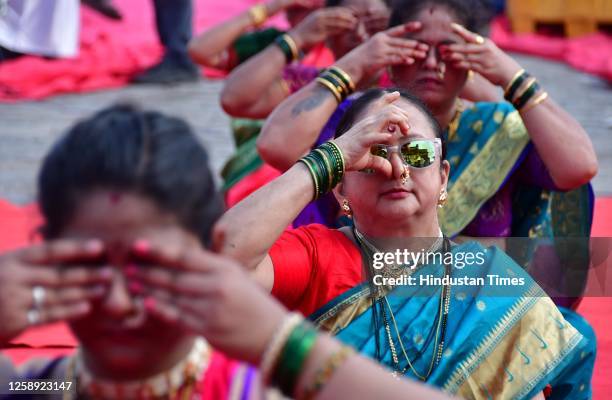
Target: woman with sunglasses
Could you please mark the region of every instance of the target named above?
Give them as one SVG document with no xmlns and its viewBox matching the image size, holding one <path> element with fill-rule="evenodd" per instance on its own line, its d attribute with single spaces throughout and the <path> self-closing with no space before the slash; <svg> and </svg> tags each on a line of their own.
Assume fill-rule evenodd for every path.
<svg viewBox="0 0 612 400">
<path fill-rule="evenodd" d="M 296 309 L 341 340 L 390 368 L 394 374 L 419 379 L 453 394 L 469 398 L 531 398 L 540 394 L 548 384 L 558 388 L 574 362 L 592 360 L 585 338 L 572 327 L 529 275 L 498 248 L 485 249 L 474 242 L 455 246 L 440 230 L 437 211 L 444 202 L 450 166 L 445 159 L 445 139 L 437 121 L 421 102 L 407 93 L 371 89 L 352 103 L 339 124 L 334 140 L 318 147 L 277 178 L 226 212 L 215 228 L 214 236 L 217 249 L 238 259 L 264 287 L 291 309 Z M 310 201 L 333 189 L 334 196 L 353 220 L 353 228 L 332 229 L 316 223 L 285 232 L 286 227 Z M 488 276 L 514 278 L 523 283 L 504 288 L 494 282 L 480 287 L 478 281 Z M 427 253 L 427 258 L 399 259 L 406 253 Z M 580 386 L 568 388 L 578 395 Z M 376 155 L 370 151 L 376 145 Z"/>
</svg>

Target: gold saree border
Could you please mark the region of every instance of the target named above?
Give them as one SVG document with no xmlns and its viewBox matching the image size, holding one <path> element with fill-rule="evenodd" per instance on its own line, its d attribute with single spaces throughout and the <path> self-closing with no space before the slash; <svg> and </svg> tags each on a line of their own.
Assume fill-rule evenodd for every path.
<svg viewBox="0 0 612 400">
<path fill-rule="evenodd" d="M 350 324 L 356 318 L 365 312 L 371 307 L 370 295 L 370 288 L 366 286 L 364 288 L 356 292 L 328 310 L 313 322 L 318 328 L 326 331 L 333 335 Z"/>
<path fill-rule="evenodd" d="M 459 178 L 453 184 L 448 193 L 448 200 L 446 206 L 438 211 L 438 216 L 443 232 L 449 236 L 453 236 L 465 228 L 473 219 L 484 203 L 495 194 L 511 170 L 530 139 L 526 129 L 518 112 L 513 110 L 506 117 L 497 132 L 490 138 L 482 149 L 466 168 Z"/>
<path fill-rule="evenodd" d="M 467 398 L 481 399 L 500 398 L 523 398 L 547 375 L 563 361 L 564 357 L 576 347 L 583 337 L 573 326 L 566 321 L 549 298 L 543 296 L 541 288 L 534 286 L 526 296 L 521 298 L 500 320 L 487 336 L 483 340 L 459 365 L 442 388 L 446 391 Z"/>
</svg>

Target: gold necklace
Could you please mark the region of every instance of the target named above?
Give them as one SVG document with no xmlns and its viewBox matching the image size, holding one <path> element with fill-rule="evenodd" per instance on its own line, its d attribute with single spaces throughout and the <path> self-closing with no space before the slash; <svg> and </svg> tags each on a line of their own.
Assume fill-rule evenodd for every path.
<svg viewBox="0 0 612 400">
<path fill-rule="evenodd" d="M 70 400 L 77 397 L 81 386 L 90 398 L 106 399 L 111 398 L 130 398 L 129 395 L 135 395 L 137 399 L 142 397 L 156 399 L 178 399 L 187 400 L 191 398 L 198 381 L 204 373 L 208 365 L 212 350 L 204 338 L 198 337 L 188 355 L 170 370 L 147 379 L 130 382 L 119 383 L 95 379 L 91 373 L 87 371 L 81 359 L 80 352 L 70 358 L 65 375 L 66 381 L 73 381 L 78 374 L 78 385 L 74 391 L 64 391 L 62 400 Z"/>
<path fill-rule="evenodd" d="M 416 370 L 407 354 L 392 308 L 388 301 L 386 295 L 382 295 L 378 300 L 382 308 L 382 316 L 393 361 L 396 367 L 392 374 L 395 378 L 399 373 L 403 375 L 409 367 L 420 380 L 426 381 L 431 374 L 434 366 L 438 364 L 441 358 L 444 347 L 447 317 L 449 312 L 450 300 L 450 285 L 444 285 L 440 294 L 439 308 L 432 357 L 426 374 L 422 375 Z M 402 353 L 408 365 L 402 369 L 399 369 L 399 359 L 393 338 L 392 339 L 391 329 L 386 317 L 385 307 L 388 309 Z M 372 243 L 367 240 L 363 234 L 354 228 L 355 235 L 359 242 L 373 252 L 380 252 Z M 439 239 L 428 249 L 429 253 L 439 246 Z M 441 340 L 440 329 L 443 331 Z M 381 299 L 384 299 L 385 304 L 382 304 Z M 440 236 L 444 239 L 440 230 Z M 448 267 L 446 272 L 448 275 Z M 373 312 L 377 312 L 374 308 Z"/>
<path fill-rule="evenodd" d="M 455 103 L 455 112 L 453 117 L 449 123 L 448 128 L 448 142 L 450 142 L 456 135 L 459 126 L 460 120 L 461 115 L 465 108 L 463 101 L 461 99 L 457 99 Z"/>
</svg>

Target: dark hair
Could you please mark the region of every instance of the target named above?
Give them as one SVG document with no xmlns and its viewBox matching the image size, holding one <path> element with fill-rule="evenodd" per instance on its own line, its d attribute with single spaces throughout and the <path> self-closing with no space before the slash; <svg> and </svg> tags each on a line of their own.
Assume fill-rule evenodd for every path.
<svg viewBox="0 0 612 400">
<path fill-rule="evenodd" d="M 44 160 L 39 176 L 38 185 L 39 204 L 46 222 L 41 232 L 45 238 L 54 238 L 60 235 L 72 217 L 81 196 L 99 188 L 106 188 L 133 192 L 150 199 L 162 210 L 175 215 L 183 227 L 197 235 L 205 246 L 209 243 L 212 226 L 222 211 L 222 203 L 216 190 L 208 162 L 208 155 L 185 121 L 156 112 L 142 111 L 131 105 L 116 105 L 105 109 L 73 126 L 54 146 Z"/>
<path fill-rule="evenodd" d="M 426 7 L 439 5 L 445 7 L 454 14 L 458 22 L 469 30 L 476 32 L 481 32 L 491 19 L 493 15 L 493 9 L 489 0 L 395 0 L 389 23 L 391 27 L 405 23 L 415 19 L 417 15 Z"/>
<path fill-rule="evenodd" d="M 414 106 L 424 114 L 429 122 L 431 127 L 434 132 L 435 136 L 441 140 L 442 160 L 446 160 L 446 137 L 439 123 L 425 104 L 417 97 L 403 89 L 397 88 L 373 88 L 366 91 L 352 103 L 343 115 L 336 129 L 335 138 L 339 137 L 350 129 L 357 121 L 359 117 L 371 103 L 377 100 L 387 93 L 398 92 L 402 98 Z"/>
</svg>

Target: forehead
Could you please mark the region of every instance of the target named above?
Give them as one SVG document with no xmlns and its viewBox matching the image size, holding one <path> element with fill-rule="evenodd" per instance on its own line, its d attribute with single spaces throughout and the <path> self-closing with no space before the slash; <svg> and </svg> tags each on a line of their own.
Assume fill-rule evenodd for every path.
<svg viewBox="0 0 612 400">
<path fill-rule="evenodd" d="M 161 231 L 178 227 L 178 222 L 171 214 L 163 212 L 151 201 L 134 193 L 100 189 L 84 195 L 80 198 L 73 215 L 66 227 L 62 236 L 86 238 L 94 237 L 106 242 L 121 243 L 130 243 L 137 238 L 149 236 L 153 232 Z"/>
<path fill-rule="evenodd" d="M 340 4 L 341 6 L 354 8 L 359 10 L 378 9 L 386 9 L 387 7 L 383 0 L 343 0 Z"/>
<path fill-rule="evenodd" d="M 459 23 L 453 12 L 446 7 L 438 5 L 432 5 L 424 7 L 416 16 L 415 20 L 422 22 L 422 29 L 409 35 L 410 38 L 416 39 L 431 44 L 435 44 L 447 42 L 463 42 L 463 39 L 457 34 L 452 31 L 450 24 L 454 22 Z"/>
<path fill-rule="evenodd" d="M 408 121 L 410 128 L 410 133 L 419 136 L 427 138 L 435 138 L 436 136 L 426 115 L 419 109 L 411 103 L 403 98 L 398 98 L 393 104 L 407 113 L 408 117 Z M 380 99 L 379 99 L 368 106 L 364 113 L 360 116 L 360 120 L 367 116 L 374 115 L 380 111 L 386 104 Z"/>
</svg>

